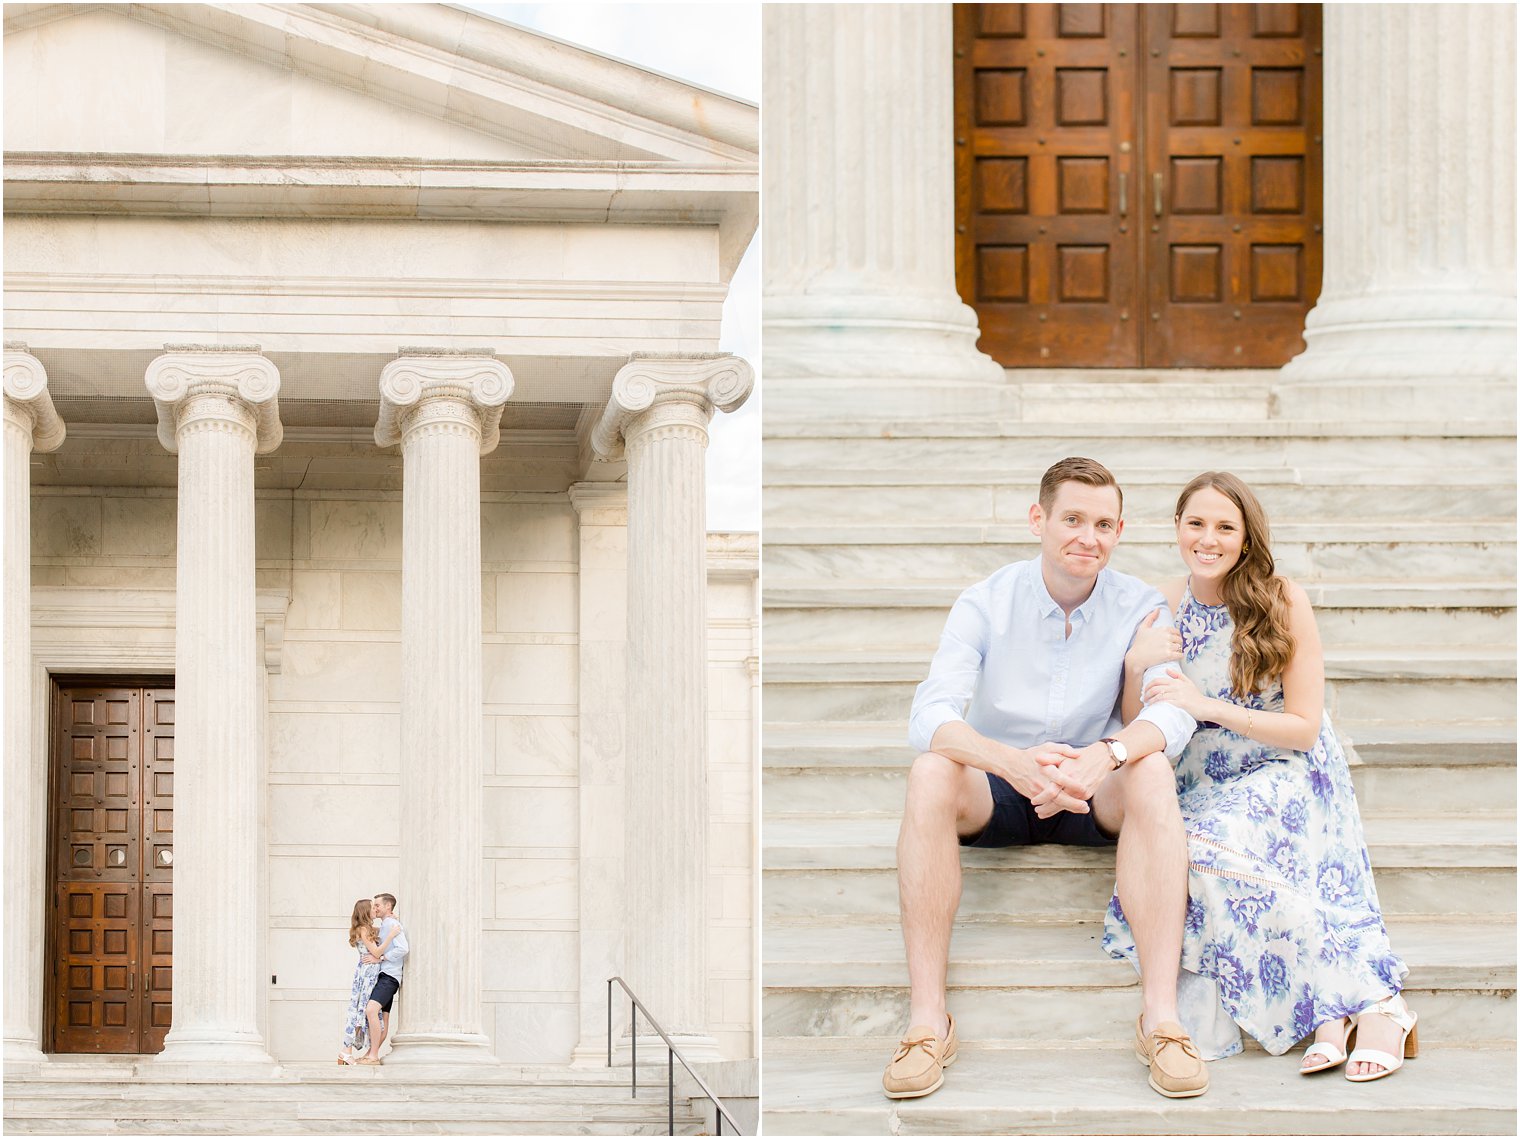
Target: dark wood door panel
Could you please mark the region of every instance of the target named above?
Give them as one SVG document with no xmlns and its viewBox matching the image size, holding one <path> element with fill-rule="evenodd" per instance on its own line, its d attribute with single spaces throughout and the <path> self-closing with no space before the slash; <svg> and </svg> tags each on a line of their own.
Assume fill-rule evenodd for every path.
<svg viewBox="0 0 1520 1139">
<path fill-rule="evenodd" d="M 56 693 L 53 723 L 50 842 L 54 884 L 49 1006 L 53 1009 L 50 1039 L 55 1052 L 136 1053 L 160 1051 L 168 1021 L 172 963 L 173 689 L 62 683 Z"/>
<path fill-rule="evenodd" d="M 149 689 L 144 692 L 144 741 L 142 905 L 142 983 L 139 987 L 143 1053 L 161 1052 L 170 1023 L 172 1003 L 172 962 L 174 754 L 174 689 Z"/>
<path fill-rule="evenodd" d="M 955 12 L 956 260 L 958 289 L 979 315 L 982 349 L 1007 366 L 1276 366 L 1302 349 L 1302 321 L 1319 291 L 1321 194 L 1319 8 L 1307 5 L 1030 5 L 958 5 Z"/>
<path fill-rule="evenodd" d="M 1126 64 L 1135 36 L 1135 9 L 1124 5 L 964 5 L 955 14 L 956 69 L 957 271 L 960 294 L 979 311 L 983 349 L 1010 367 L 1047 364 L 1132 365 L 1140 362 L 1139 323 L 1130 318 L 1138 283 L 1138 241 L 1126 214 L 1133 206 L 1134 69 Z"/>
<path fill-rule="evenodd" d="M 1302 323 L 1320 288 L 1321 156 L 1319 116 L 1320 12 L 1316 5 L 1152 5 L 1143 12 L 1146 107 L 1146 167 L 1151 184 L 1145 253 L 1147 326 L 1144 358 L 1150 367 L 1278 367 L 1303 349 Z"/>
</svg>

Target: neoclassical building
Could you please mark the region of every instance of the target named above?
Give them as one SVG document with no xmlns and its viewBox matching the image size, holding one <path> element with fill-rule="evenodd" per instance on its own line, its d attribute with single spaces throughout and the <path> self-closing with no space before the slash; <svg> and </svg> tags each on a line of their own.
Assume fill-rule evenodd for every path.
<svg viewBox="0 0 1520 1139">
<path fill-rule="evenodd" d="M 758 643 L 755 535 L 706 532 L 704 474 L 708 420 L 745 402 L 754 380 L 748 363 L 717 351 L 721 306 L 758 218 L 757 108 L 449 5 L 14 5 L 5 8 L 5 1060 L 9 1079 L 87 1054 L 153 1057 L 157 1072 L 332 1062 L 353 964 L 345 930 L 355 898 L 393 891 L 412 943 L 390 1065 L 605 1065 L 608 977 L 621 974 L 695 1061 L 753 1058 L 753 738 Z"/>
</svg>

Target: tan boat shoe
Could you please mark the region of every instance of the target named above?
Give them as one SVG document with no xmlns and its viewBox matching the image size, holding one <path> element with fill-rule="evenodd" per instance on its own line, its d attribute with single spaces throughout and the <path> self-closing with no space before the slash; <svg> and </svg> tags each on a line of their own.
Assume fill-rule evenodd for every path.
<svg viewBox="0 0 1520 1139">
<path fill-rule="evenodd" d="M 928 1027 L 912 1026 L 900 1042 L 892 1059 L 885 1070 L 882 1083 L 887 1098 L 902 1099 L 928 1095 L 938 1089 L 944 1082 L 943 1070 L 955 1062 L 959 1050 L 953 1017 L 948 1017 L 947 1037 L 942 1041 Z"/>
<path fill-rule="evenodd" d="M 1186 1098 L 1200 1095 L 1208 1090 L 1209 1078 L 1206 1065 L 1187 1033 L 1178 1022 L 1160 1022 L 1148 1037 L 1143 1034 L 1143 1014 L 1136 1024 L 1135 1051 L 1138 1058 L 1150 1069 L 1149 1084 L 1156 1092 L 1169 1098 Z"/>
</svg>

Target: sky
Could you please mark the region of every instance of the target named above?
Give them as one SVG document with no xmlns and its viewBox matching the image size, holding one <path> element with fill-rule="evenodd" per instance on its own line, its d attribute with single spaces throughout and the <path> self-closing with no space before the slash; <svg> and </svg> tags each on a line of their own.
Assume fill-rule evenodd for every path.
<svg viewBox="0 0 1520 1139">
<path fill-rule="evenodd" d="M 694 84 L 758 104 L 760 96 L 760 8 L 754 3 L 664 4 L 628 3 L 561 3 L 548 4 L 464 4 L 460 5 Z M 710 428 L 707 474 L 707 512 L 709 530 L 758 530 L 760 518 L 760 387 L 743 406 L 734 414 L 717 413 Z M 736 272 L 723 314 L 719 349 L 743 356 L 760 372 L 760 323 L 759 236 L 758 231 Z"/>
</svg>

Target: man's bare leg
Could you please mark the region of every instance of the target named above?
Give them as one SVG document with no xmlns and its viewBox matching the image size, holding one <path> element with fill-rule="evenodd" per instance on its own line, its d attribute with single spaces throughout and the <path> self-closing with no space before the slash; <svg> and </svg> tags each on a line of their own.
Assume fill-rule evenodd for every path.
<svg viewBox="0 0 1520 1139">
<path fill-rule="evenodd" d="M 943 1039 L 948 1029 L 945 991 L 951 930 L 962 892 L 959 836 L 979 833 L 991 818 L 993 803 L 986 773 L 930 751 L 917 757 L 910 770 L 906 802 L 897 849 L 901 919 L 911 988 L 909 1026 L 925 1026 Z"/>
<path fill-rule="evenodd" d="M 381 1007 L 378 1002 L 371 1000 L 366 1004 L 366 1017 L 368 1028 L 370 1044 L 366 1056 L 371 1059 L 378 1059 L 379 1048 L 384 1038 L 384 1030 L 381 1025 L 380 1018 Z"/>
<path fill-rule="evenodd" d="M 1117 894 L 1135 940 L 1140 965 L 1145 1032 L 1150 1033 L 1161 1021 L 1178 1021 L 1177 984 L 1187 900 L 1187 850 L 1172 768 L 1166 756 L 1158 752 L 1133 760 L 1101 784 L 1092 800 L 1096 823 L 1107 833 L 1119 833 L 1117 856 Z"/>
</svg>

